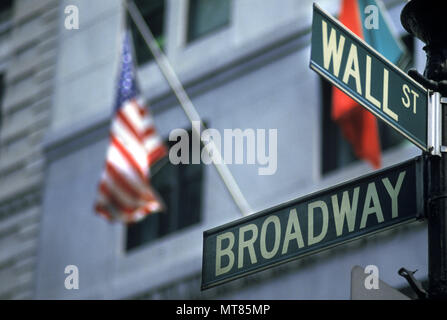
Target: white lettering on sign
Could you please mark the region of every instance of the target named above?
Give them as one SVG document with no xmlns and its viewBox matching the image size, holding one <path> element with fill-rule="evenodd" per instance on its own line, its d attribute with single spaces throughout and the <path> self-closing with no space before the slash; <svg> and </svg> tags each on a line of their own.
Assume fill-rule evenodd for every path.
<svg viewBox="0 0 447 320">
<path fill-rule="evenodd" d="M 381 109 L 381 102 L 371 95 L 371 57 L 367 55 L 366 58 L 366 77 L 365 81 L 366 83 L 365 96 L 368 101 L 369 101 L 378 108 Z"/>
<path fill-rule="evenodd" d="M 358 187 L 354 189 L 352 204 L 349 199 L 349 194 L 347 190 L 343 192 L 341 205 L 339 208 L 337 195 L 332 195 L 332 204 L 335 224 L 337 236 L 342 235 L 345 218 L 347 221 L 349 233 L 353 231 L 355 226 L 355 220 L 356 216 L 359 193 L 360 188 Z"/>
<path fill-rule="evenodd" d="M 272 214 L 266 217 L 262 224 L 258 225 L 252 223 L 241 226 L 232 231 L 228 231 L 216 236 L 215 276 L 219 276 L 229 272 L 237 265 L 237 269 L 256 264 L 260 261 L 288 254 L 293 250 L 301 249 L 323 242 L 328 235 L 329 226 L 335 230 L 335 237 L 341 237 L 349 233 L 362 230 L 368 225 L 368 221 L 380 224 L 385 221 L 383 209 L 391 213 L 392 220 L 399 217 L 399 195 L 405 181 L 406 171 L 400 171 L 394 185 L 387 176 L 364 187 L 357 187 L 330 195 L 327 201 L 321 199 L 309 202 L 300 213 L 296 207 L 289 210 L 282 220 L 278 214 Z M 388 198 L 389 207 L 384 208 L 384 200 L 380 199 L 377 189 L 378 185 L 387 190 L 381 195 Z M 303 221 L 307 223 L 307 240 L 303 235 L 302 229 Z M 307 215 L 306 219 L 301 215 Z"/>
<path fill-rule="evenodd" d="M 281 232 L 281 228 L 280 221 L 278 217 L 274 215 L 272 215 L 265 220 L 262 226 L 261 230 L 260 247 L 261 255 L 266 259 L 270 259 L 275 256 L 279 248 L 280 244 Z M 266 242 L 267 230 L 269 224 L 273 224 L 274 228 L 274 234 L 275 236 L 273 248 L 269 251 L 266 246 Z"/>
<path fill-rule="evenodd" d="M 345 85 L 353 84 L 355 92 L 364 98 L 373 106 L 378 109 L 395 121 L 399 123 L 399 117 L 389 104 L 389 99 L 390 71 L 385 67 L 381 70 L 374 66 L 372 56 L 365 54 L 364 66 L 360 62 L 359 55 L 359 49 L 357 45 L 352 42 L 349 47 L 345 48 L 346 40 L 343 35 L 338 35 L 336 29 L 332 28 L 328 28 L 327 22 L 322 19 L 322 32 L 323 64 L 324 68 L 338 78 L 341 76 L 341 80 Z M 401 103 L 407 109 L 412 108 L 413 113 L 416 114 L 419 94 L 413 90 L 407 85 L 403 85 Z M 382 95 L 376 91 L 373 95 L 372 89 L 373 73 L 383 74 L 381 83 Z M 342 66 L 342 60 L 346 62 Z M 363 56 L 360 57 L 363 61 Z"/>
<path fill-rule="evenodd" d="M 398 215 L 398 200 L 397 198 L 401 188 L 406 172 L 404 171 L 400 173 L 397 181 L 395 187 L 392 186 L 391 183 L 388 178 L 381 179 L 392 201 L 392 218 L 396 218 Z"/>
<path fill-rule="evenodd" d="M 355 81 L 357 93 L 361 95 L 362 94 L 361 85 L 360 74 L 358 58 L 357 47 L 353 44 L 351 44 L 344 74 L 343 78 L 343 82 L 348 83 L 350 77 L 353 77 Z"/>
<path fill-rule="evenodd" d="M 244 248 L 248 248 L 249 255 L 252 263 L 253 264 L 257 263 L 257 260 L 254 247 L 254 242 L 256 241 L 258 234 L 258 227 L 254 224 L 250 224 L 245 226 L 244 226 L 239 229 L 239 239 L 238 262 L 238 268 L 242 268 L 244 261 Z M 247 232 L 251 232 L 251 236 L 249 239 L 245 239 L 245 235 Z"/>
<path fill-rule="evenodd" d="M 282 250 L 282 254 L 286 254 L 288 250 L 290 240 L 296 240 L 298 248 L 303 248 L 304 246 L 304 241 L 301 230 L 297 214 L 297 210 L 295 208 L 290 210 L 289 215 L 288 221 L 285 234 L 283 247 Z M 292 233 L 292 229 L 294 230 Z"/>
<path fill-rule="evenodd" d="M 333 63 L 333 74 L 338 78 L 342 58 L 344 46 L 345 38 L 341 36 L 337 47 L 336 30 L 332 29 L 328 41 L 327 28 L 327 23 L 324 21 L 322 21 L 323 25 L 323 33 L 322 31 L 323 40 L 324 67 L 328 70 L 332 59 Z"/>
<path fill-rule="evenodd" d="M 227 232 L 217 236 L 216 241 L 216 276 L 229 272 L 232 268 L 234 263 L 235 257 L 232 249 L 234 245 L 235 239 L 233 232 Z M 221 266 L 223 256 L 227 256 L 229 260 L 227 266 L 223 267 Z M 228 239 L 229 243 L 225 249 L 222 248 L 222 243 L 224 239 Z"/>
<path fill-rule="evenodd" d="M 327 234 L 328 224 L 328 207 L 324 201 L 316 201 L 308 204 L 308 245 L 312 245 L 321 242 Z M 322 228 L 319 235 L 315 236 L 314 233 L 315 224 L 314 223 L 314 216 L 316 208 L 320 208 L 322 213 L 323 221 Z"/>
<path fill-rule="evenodd" d="M 419 96 L 419 94 L 413 90 L 409 88 L 409 86 L 405 84 L 404 84 L 402 88 L 403 93 L 405 97 L 401 97 L 402 103 L 406 108 L 410 108 L 411 106 L 411 101 L 412 103 L 410 96 L 409 97 L 410 91 L 413 96 L 413 113 L 416 114 L 417 110 L 417 99 Z"/>
<path fill-rule="evenodd" d="M 369 183 L 368 186 L 361 220 L 360 229 L 366 228 L 366 224 L 369 214 L 375 214 L 378 222 L 380 223 L 384 221 L 384 219 L 379 198 L 377 192 L 375 183 Z M 372 201 L 372 206 L 370 205 Z"/>
</svg>

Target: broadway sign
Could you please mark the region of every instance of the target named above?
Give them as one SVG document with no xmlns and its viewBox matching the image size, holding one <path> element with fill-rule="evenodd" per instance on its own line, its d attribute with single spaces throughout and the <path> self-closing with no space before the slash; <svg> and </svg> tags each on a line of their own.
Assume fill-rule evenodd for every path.
<svg viewBox="0 0 447 320">
<path fill-rule="evenodd" d="M 204 232 L 202 279 L 202 290 L 276 265 L 387 229 L 423 216 L 424 210 L 423 158 L 419 157 L 409 161 L 304 197 Z"/>
</svg>

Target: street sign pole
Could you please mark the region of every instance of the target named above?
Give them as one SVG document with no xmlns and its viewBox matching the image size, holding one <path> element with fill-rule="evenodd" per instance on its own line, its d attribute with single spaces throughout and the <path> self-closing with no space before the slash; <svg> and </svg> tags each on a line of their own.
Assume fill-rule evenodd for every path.
<svg viewBox="0 0 447 320">
<path fill-rule="evenodd" d="M 445 11 L 442 7 L 419 0 L 411 0 L 404 8 L 401 14 L 401 23 L 407 31 L 427 44 L 424 49 L 427 53 L 427 62 L 424 76 L 413 73 L 424 86 L 433 91 L 432 98 L 432 107 L 440 109 L 441 119 L 440 126 L 447 127 L 447 108 L 442 108 L 441 101 L 441 94 L 447 97 L 447 35 L 445 31 Z M 447 158 L 445 154 L 440 154 L 444 147 L 440 147 L 439 153 L 442 157 L 430 156 L 428 163 L 429 178 L 428 189 L 428 255 L 429 299 L 447 299 L 447 293 L 447 166 Z M 447 130 L 442 130 L 441 145 L 447 145 Z"/>
<path fill-rule="evenodd" d="M 441 158 L 433 156 L 430 159 L 430 172 L 431 178 L 430 189 L 431 187 L 428 214 L 429 212 L 428 223 L 428 247 L 429 294 L 430 298 L 447 298 L 447 235 L 446 231 L 447 223 L 447 200 L 446 196 L 447 188 L 447 181 L 446 177 L 447 167 L 447 158 L 444 154 Z M 447 108 L 442 108 L 442 117 L 445 126 L 447 124 L 445 120 L 447 118 Z M 444 144 L 447 140 L 445 129 L 442 135 L 442 141 Z"/>
<path fill-rule="evenodd" d="M 428 260 L 429 294 L 430 298 L 447 298 L 447 236 L 446 232 L 447 210 L 447 197 L 446 199 L 447 185 L 446 173 L 447 171 L 447 158 L 444 154 L 442 157 L 430 156 L 430 164 L 429 173 L 431 177 L 429 186 L 430 190 L 430 195 L 428 213 L 429 214 L 428 221 Z M 445 126 L 446 124 L 445 119 L 447 119 L 446 108 L 442 108 L 442 118 Z M 447 140 L 446 134 L 447 130 L 442 132 L 442 141 L 444 145 Z M 434 95 L 440 106 L 440 93 L 435 93 Z"/>
</svg>

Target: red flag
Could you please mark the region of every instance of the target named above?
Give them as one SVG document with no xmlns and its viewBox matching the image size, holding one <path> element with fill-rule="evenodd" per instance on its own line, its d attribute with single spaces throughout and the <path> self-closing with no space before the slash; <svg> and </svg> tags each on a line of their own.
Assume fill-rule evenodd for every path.
<svg viewBox="0 0 447 320">
<path fill-rule="evenodd" d="M 365 109 L 347 95 L 333 86 L 332 99 L 332 119 L 338 123 L 345 138 L 349 141 L 353 148 L 355 155 L 359 158 L 364 159 L 370 162 L 375 169 L 381 167 L 381 153 L 377 121 L 373 114 Z M 343 0 L 340 13 L 339 20 L 354 33 L 358 36 L 363 39 L 362 24 L 361 17 L 358 5 L 357 0 Z"/>
</svg>

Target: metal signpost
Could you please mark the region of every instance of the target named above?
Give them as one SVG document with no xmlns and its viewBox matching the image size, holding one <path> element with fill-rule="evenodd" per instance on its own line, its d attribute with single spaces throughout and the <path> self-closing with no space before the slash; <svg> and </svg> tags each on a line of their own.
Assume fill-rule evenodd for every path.
<svg viewBox="0 0 447 320">
<path fill-rule="evenodd" d="M 440 144 L 445 145 L 447 141 L 447 130 L 442 130 L 443 126 L 447 126 L 447 116 L 446 99 L 441 96 L 447 97 L 447 34 L 445 30 L 445 7 L 439 2 L 429 2 L 421 0 L 413 0 L 406 4 L 401 14 L 401 22 L 405 29 L 411 34 L 423 41 L 427 45 L 423 48 L 427 53 L 427 62 L 423 76 L 413 72 L 413 76 L 433 93 L 433 103 L 440 111 L 440 122 L 435 130 L 439 130 Z M 441 299 L 447 299 L 447 157 L 443 154 L 438 154 L 442 157 L 430 157 L 428 162 L 429 192 L 427 197 L 428 207 L 427 217 L 428 223 L 428 277 L 429 283 L 428 298 Z M 444 153 L 447 149 L 440 146 L 440 151 Z"/>
<path fill-rule="evenodd" d="M 422 156 L 415 159 L 298 199 L 279 206 L 204 232 L 202 279 L 202 290 L 219 284 L 310 254 L 411 221 L 424 215 L 423 162 Z"/>
</svg>

